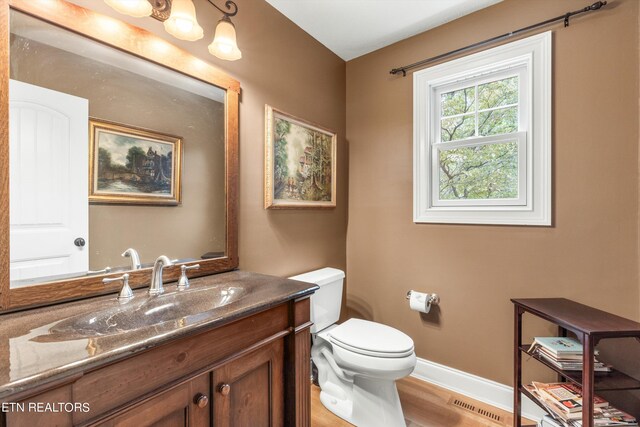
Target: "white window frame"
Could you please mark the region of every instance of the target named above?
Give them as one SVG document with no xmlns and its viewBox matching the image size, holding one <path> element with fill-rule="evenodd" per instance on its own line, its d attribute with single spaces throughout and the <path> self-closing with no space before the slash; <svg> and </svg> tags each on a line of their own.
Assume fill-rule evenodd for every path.
<svg viewBox="0 0 640 427">
<path fill-rule="evenodd" d="M 529 225 L 551 226 L 551 92 L 552 84 L 551 55 L 551 32 L 547 32 L 428 68 L 414 74 L 414 223 L 451 223 Z M 455 200 L 439 200 L 439 153 L 445 149 L 509 142 L 516 141 L 518 145 L 518 197 L 513 199 Z M 509 134 L 470 138 L 451 142 L 441 142 L 440 117 L 440 94 L 488 81 L 493 81 L 515 75 L 519 75 L 519 110 L 518 131 Z"/>
</svg>

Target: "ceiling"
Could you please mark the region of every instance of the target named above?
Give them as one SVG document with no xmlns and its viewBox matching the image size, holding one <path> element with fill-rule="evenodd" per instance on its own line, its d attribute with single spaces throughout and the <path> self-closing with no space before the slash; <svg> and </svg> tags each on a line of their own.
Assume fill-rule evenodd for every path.
<svg viewBox="0 0 640 427">
<path fill-rule="evenodd" d="M 265 0 L 305 31 L 343 59 L 347 61 L 402 40 L 491 5 L 498 3 L 503 0 Z"/>
</svg>

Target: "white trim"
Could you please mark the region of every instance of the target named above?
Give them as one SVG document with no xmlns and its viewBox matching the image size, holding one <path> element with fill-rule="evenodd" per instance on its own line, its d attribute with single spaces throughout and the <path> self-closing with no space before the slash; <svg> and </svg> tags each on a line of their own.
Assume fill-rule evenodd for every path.
<svg viewBox="0 0 640 427">
<path fill-rule="evenodd" d="M 513 388 L 503 384 L 443 365 L 417 357 L 417 365 L 411 376 L 415 378 L 466 396 L 509 412 L 513 412 Z M 522 416 L 538 423 L 546 413 L 538 406 L 529 400 L 526 396 L 522 396 Z"/>
<path fill-rule="evenodd" d="M 480 224 L 498 224 L 552 226 L 551 150 L 552 32 L 546 32 L 445 63 L 414 73 L 414 203 L 413 216 L 414 222 Z M 472 206 L 452 206 L 445 208 L 433 204 L 431 180 L 432 160 L 431 142 L 437 140 L 433 126 L 430 122 L 433 113 L 439 107 L 435 103 L 433 93 L 439 86 L 460 81 L 471 75 L 480 75 L 520 66 L 527 66 L 526 79 L 521 79 L 521 96 L 528 96 L 531 101 L 531 108 L 524 102 L 520 102 L 520 131 L 527 131 L 526 173 L 528 177 L 526 187 L 527 209 L 515 209 L 511 206 L 476 207 Z"/>
</svg>

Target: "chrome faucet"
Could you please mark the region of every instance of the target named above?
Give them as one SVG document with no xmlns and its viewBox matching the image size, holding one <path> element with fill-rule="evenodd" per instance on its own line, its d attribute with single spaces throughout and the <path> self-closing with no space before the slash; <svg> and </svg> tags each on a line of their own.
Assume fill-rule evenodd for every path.
<svg viewBox="0 0 640 427">
<path fill-rule="evenodd" d="M 139 255 L 137 251 L 133 248 L 129 248 L 120 255 L 123 257 L 130 257 L 131 261 L 131 270 L 136 270 L 141 269 L 141 264 Z"/>
<path fill-rule="evenodd" d="M 162 275 L 164 267 L 173 266 L 173 263 L 167 256 L 161 255 L 156 260 L 153 265 L 152 275 L 151 280 L 151 284 L 148 292 L 151 295 L 158 295 L 164 292 Z"/>
</svg>

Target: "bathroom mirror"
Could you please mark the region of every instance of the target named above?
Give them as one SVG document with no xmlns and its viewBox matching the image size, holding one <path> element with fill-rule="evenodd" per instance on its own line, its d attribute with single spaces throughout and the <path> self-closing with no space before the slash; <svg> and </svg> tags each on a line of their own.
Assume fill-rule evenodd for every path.
<svg viewBox="0 0 640 427">
<path fill-rule="evenodd" d="M 1 185 L 0 232 L 1 269 L 0 308 L 7 309 L 43 304 L 117 291 L 118 284 L 104 285 L 101 279 L 129 273 L 132 286 L 148 284 L 152 262 L 162 253 L 174 261 L 177 266 L 165 269 L 165 281 L 176 280 L 180 264 L 200 264 L 193 277 L 237 268 L 236 206 L 238 82 L 201 60 L 146 31 L 64 1 L 0 0 L 2 8 L 3 47 L 0 76 L 0 140 Z"/>
</svg>

